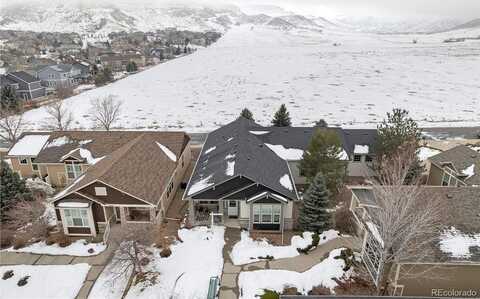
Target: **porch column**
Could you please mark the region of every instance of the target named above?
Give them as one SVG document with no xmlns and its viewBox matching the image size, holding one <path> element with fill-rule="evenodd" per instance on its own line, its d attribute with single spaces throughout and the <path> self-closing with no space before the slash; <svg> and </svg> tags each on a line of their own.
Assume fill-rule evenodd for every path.
<svg viewBox="0 0 480 299">
<path fill-rule="evenodd" d="M 94 217 L 93 219 L 92 205 L 90 205 L 90 206 L 87 211 L 87 212 L 89 219 L 89 224 L 91 233 L 94 238 L 95 236 L 96 238 L 97 234 L 95 226 Z"/>
<path fill-rule="evenodd" d="M 121 225 L 125 225 L 126 223 L 126 218 L 125 207 L 121 207 L 123 206 L 119 207 L 120 213 L 120 219 Z"/>
<path fill-rule="evenodd" d="M 155 208 L 150 208 L 150 221 L 154 223 L 156 222 L 155 219 L 156 221 L 155 215 L 156 217 L 155 212 Z M 160 219 L 161 222 L 164 219 Z"/>
</svg>

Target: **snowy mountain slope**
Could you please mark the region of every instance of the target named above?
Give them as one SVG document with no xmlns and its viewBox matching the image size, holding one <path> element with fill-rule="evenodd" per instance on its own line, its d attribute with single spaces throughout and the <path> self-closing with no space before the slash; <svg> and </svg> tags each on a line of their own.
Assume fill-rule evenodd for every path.
<svg viewBox="0 0 480 299">
<path fill-rule="evenodd" d="M 468 41 L 463 43 L 447 44 L 441 42 L 446 35 L 419 35 L 418 44 L 412 44 L 413 35 L 381 35 L 341 31 L 325 30 L 321 33 L 307 30 L 279 30 L 269 26 L 242 25 L 233 27 L 216 43 L 191 55 L 164 63 L 101 88 L 91 90 L 66 100 L 68 106 L 75 112 L 75 128 L 89 128 L 92 124 L 89 112 L 89 100 L 111 94 L 124 101 L 122 119 L 119 125 L 124 128 L 185 130 L 191 132 L 205 132 L 233 120 L 245 106 L 253 111 L 255 119 L 264 124 L 268 124 L 275 110 L 283 103 L 287 105 L 295 125 L 311 125 L 321 117 L 329 123 L 348 126 L 373 127 L 394 107 L 406 107 L 422 126 L 449 125 L 478 125 L 480 121 L 480 41 Z M 29 123 L 30 128 L 41 129 L 46 118 L 45 110 L 40 108 L 26 113 L 25 118 Z"/>
<path fill-rule="evenodd" d="M 52 5 L 44 5 L 40 3 L 33 3 L 28 5 L 22 4 L 3 7 L 0 11 L 0 29 L 24 30 L 58 32 L 67 32 L 107 34 L 114 31 L 152 31 L 168 27 L 196 31 L 206 31 L 213 30 L 223 32 L 244 15 L 238 8 L 231 6 L 187 6 L 182 4 L 172 5 L 161 4 L 155 6 L 139 3 L 120 3 L 113 5 L 103 5 L 99 4 L 91 5 L 56 3 Z"/>
</svg>

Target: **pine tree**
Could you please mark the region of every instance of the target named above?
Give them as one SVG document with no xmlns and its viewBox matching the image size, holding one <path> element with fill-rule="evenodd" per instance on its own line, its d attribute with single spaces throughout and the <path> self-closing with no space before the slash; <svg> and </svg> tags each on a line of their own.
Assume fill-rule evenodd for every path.
<svg viewBox="0 0 480 299">
<path fill-rule="evenodd" d="M 319 119 L 321 120 L 315 122 L 315 126 L 324 128 L 328 127 L 328 123 L 323 119 Z"/>
<path fill-rule="evenodd" d="M 326 184 L 331 194 L 336 194 L 343 183 L 346 173 L 347 162 L 341 159 L 343 149 L 341 141 L 338 135 L 335 131 L 326 129 L 320 129 L 320 128 L 315 131 L 306 151 L 304 153 L 299 165 L 300 173 L 307 178 L 307 182 L 311 183 L 314 179 L 317 173 L 320 172 L 325 176 Z"/>
<path fill-rule="evenodd" d="M 24 180 L 21 179 L 17 173 L 13 172 L 7 164 L 3 160 L 0 163 L 0 210 L 2 214 L 19 199 L 29 199 L 30 197 L 29 191 L 26 187 Z M 3 222 L 3 216 L 2 219 Z"/>
<path fill-rule="evenodd" d="M 247 119 L 254 121 L 253 114 L 249 109 L 245 108 L 241 111 L 240 117 L 241 116 Z"/>
<path fill-rule="evenodd" d="M 331 215 L 327 210 L 329 207 L 329 199 L 330 193 L 326 187 L 326 183 L 323 174 L 319 172 L 315 177 L 306 192 L 303 199 L 303 205 L 300 211 L 299 219 L 299 223 L 302 229 L 306 231 L 310 231 L 320 233 L 327 229 L 331 228 Z"/>
<path fill-rule="evenodd" d="M 375 146 L 376 162 L 376 167 L 382 167 L 382 161 L 386 158 L 393 157 L 401 147 L 403 145 L 410 142 L 415 142 L 418 148 L 420 143 L 421 133 L 417 123 L 411 118 L 409 117 L 409 113 L 407 110 L 399 109 L 394 109 L 391 113 L 387 113 L 387 117 L 378 127 L 378 138 Z M 418 158 L 417 159 L 410 169 L 406 179 L 407 184 L 422 174 L 424 170 Z"/>
<path fill-rule="evenodd" d="M 136 72 L 138 69 L 138 68 L 135 62 L 134 61 L 130 61 L 126 66 L 126 71 L 130 73 L 132 72 Z"/>
<path fill-rule="evenodd" d="M 14 89 L 12 87 L 8 86 L 4 86 L 0 91 L 1 95 L 0 99 L 1 103 L 1 108 L 4 109 L 10 109 L 17 110 L 19 107 L 19 102 Z"/>
<path fill-rule="evenodd" d="M 284 127 L 291 126 L 291 120 L 285 104 L 282 104 L 275 114 L 273 119 L 272 122 L 273 125 L 279 127 Z"/>
</svg>

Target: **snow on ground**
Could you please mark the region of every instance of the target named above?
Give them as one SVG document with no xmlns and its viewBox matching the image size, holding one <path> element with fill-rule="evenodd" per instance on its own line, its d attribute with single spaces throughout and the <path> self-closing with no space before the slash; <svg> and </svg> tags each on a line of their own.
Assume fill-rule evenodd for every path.
<svg viewBox="0 0 480 299">
<path fill-rule="evenodd" d="M 338 284 L 332 278 L 340 279 L 344 276 L 347 277 L 351 274 L 349 269 L 346 273 L 343 269 L 346 263 L 341 259 L 335 259 L 334 257 L 339 256 L 342 249 L 336 249 L 331 251 L 328 257 L 310 269 L 302 273 L 284 270 L 262 270 L 243 272 L 240 273 L 238 281 L 241 294 L 240 299 L 255 299 L 262 295 L 265 289 L 273 290 L 281 293 L 285 287 L 296 287 L 298 291 L 305 295 L 314 287 L 320 285 L 332 289 Z"/>
<path fill-rule="evenodd" d="M 61 248 L 58 244 L 46 245 L 45 241 L 35 243 L 25 247 L 17 249 L 13 249 L 13 247 L 8 248 L 3 251 L 16 252 L 22 252 L 38 254 L 57 255 L 82 256 L 90 256 L 97 255 L 102 252 L 106 249 L 106 245 L 99 243 L 87 243 L 84 239 L 73 242 L 71 245 Z M 91 253 L 88 252 L 89 248 L 95 250 Z"/>
<path fill-rule="evenodd" d="M 441 151 L 431 148 L 423 146 L 424 147 L 420 147 L 417 152 L 417 156 L 420 161 L 425 161 L 429 158 L 438 154 L 442 152 Z"/>
<path fill-rule="evenodd" d="M 131 268 L 126 271 L 121 267 L 119 263 L 113 264 L 115 263 L 110 262 L 104 269 L 100 275 L 95 282 L 89 294 L 88 299 L 117 299 L 121 298 L 128 284 L 129 279 L 133 272 L 133 268 Z M 116 255 L 120 254 L 117 250 Z"/>
<path fill-rule="evenodd" d="M 454 227 L 450 227 L 452 228 L 444 230 L 444 231 L 440 237 L 439 246 L 440 244 L 440 250 L 450 255 L 455 258 L 469 258 L 472 256 L 474 247 L 480 247 L 480 233 L 473 234 L 469 234 L 463 233 L 459 230 Z"/>
<path fill-rule="evenodd" d="M 189 299 L 203 299 L 207 297 L 209 283 L 210 277 L 215 276 L 221 277 L 223 266 L 223 257 L 222 252 L 224 244 L 224 227 L 218 227 L 216 226 L 211 229 L 204 227 L 196 227 L 190 230 L 186 229 L 182 229 L 178 231 L 179 237 L 184 242 L 179 242 L 171 246 L 172 254 L 166 258 L 160 258 L 159 253 L 160 249 L 152 249 L 154 256 L 154 260 L 147 266 L 148 270 L 160 273 L 156 283 L 152 286 L 146 286 L 142 283 L 132 286 L 127 294 L 126 299 L 133 298 L 166 298 Z"/>
<path fill-rule="evenodd" d="M 443 43 L 452 33 L 424 35 L 381 35 L 347 31 L 338 29 L 326 29 L 323 33 L 297 30 L 284 31 L 264 26 L 233 26 L 216 44 L 184 57 L 172 60 L 103 87 L 84 92 L 66 100 L 68 107 L 72 107 L 75 117 L 74 127 L 88 128 L 92 126 L 92 117 L 88 111 L 91 99 L 111 94 L 124 101 L 122 118 L 118 126 L 127 128 L 185 130 L 191 132 L 207 132 L 235 119 L 243 107 L 248 107 L 260 123 L 266 125 L 281 104 L 286 103 L 294 125 L 310 125 L 322 118 L 332 125 L 336 124 L 353 127 L 374 127 L 393 107 L 406 108 L 422 126 L 442 126 L 477 125 L 480 120 L 479 99 L 480 77 L 480 40 L 471 40 L 460 43 Z M 46 116 L 45 109 L 39 108 L 26 113 L 25 117 L 31 128 L 40 129 Z M 414 45 L 412 39 L 418 39 Z"/>
<path fill-rule="evenodd" d="M 82 264 L 70 265 L 22 265 L 0 266 L 0 276 L 9 270 L 13 270 L 14 276 L 6 280 L 0 279 L 0 299 L 30 299 L 37 298 L 41 299 L 45 298 L 52 299 L 56 298 L 61 299 L 74 299 L 82 286 L 85 279 L 90 268 L 89 264 L 83 263 Z M 19 287 L 17 281 L 25 276 L 30 276 L 26 285 Z"/>
<path fill-rule="evenodd" d="M 234 245 L 230 254 L 231 259 L 235 265 L 247 264 L 261 260 L 260 257 L 272 256 L 275 259 L 295 257 L 299 255 L 297 248 L 303 249 L 312 244 L 312 232 L 304 232 L 302 236 L 293 236 L 291 240 L 291 245 L 287 246 L 275 246 L 269 243 L 265 239 L 259 240 L 254 240 L 249 237 L 249 233 L 246 231 L 242 231 L 241 236 L 241 240 Z M 319 245 L 323 244 L 339 236 L 339 232 L 331 229 L 320 234 L 320 240 Z"/>
<path fill-rule="evenodd" d="M 49 138 L 49 135 L 25 135 L 19 140 L 15 144 L 8 153 L 8 155 L 17 156 L 37 156 Z"/>
<path fill-rule="evenodd" d="M 265 143 L 265 145 L 269 148 L 277 155 L 281 158 L 285 160 L 291 160 L 296 161 L 301 160 L 303 155 L 304 151 L 300 149 L 290 148 L 286 148 L 282 145 L 276 145 Z"/>
</svg>

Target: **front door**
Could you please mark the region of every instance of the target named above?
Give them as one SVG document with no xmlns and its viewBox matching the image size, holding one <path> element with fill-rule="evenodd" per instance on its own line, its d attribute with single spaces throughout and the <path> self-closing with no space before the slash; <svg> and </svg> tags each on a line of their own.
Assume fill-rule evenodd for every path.
<svg viewBox="0 0 480 299">
<path fill-rule="evenodd" d="M 234 200 L 229 200 L 228 203 L 228 216 L 231 217 L 238 217 L 238 201 Z"/>
<path fill-rule="evenodd" d="M 121 223 L 120 209 L 119 207 L 115 207 L 114 209 L 115 213 L 116 223 Z"/>
</svg>

